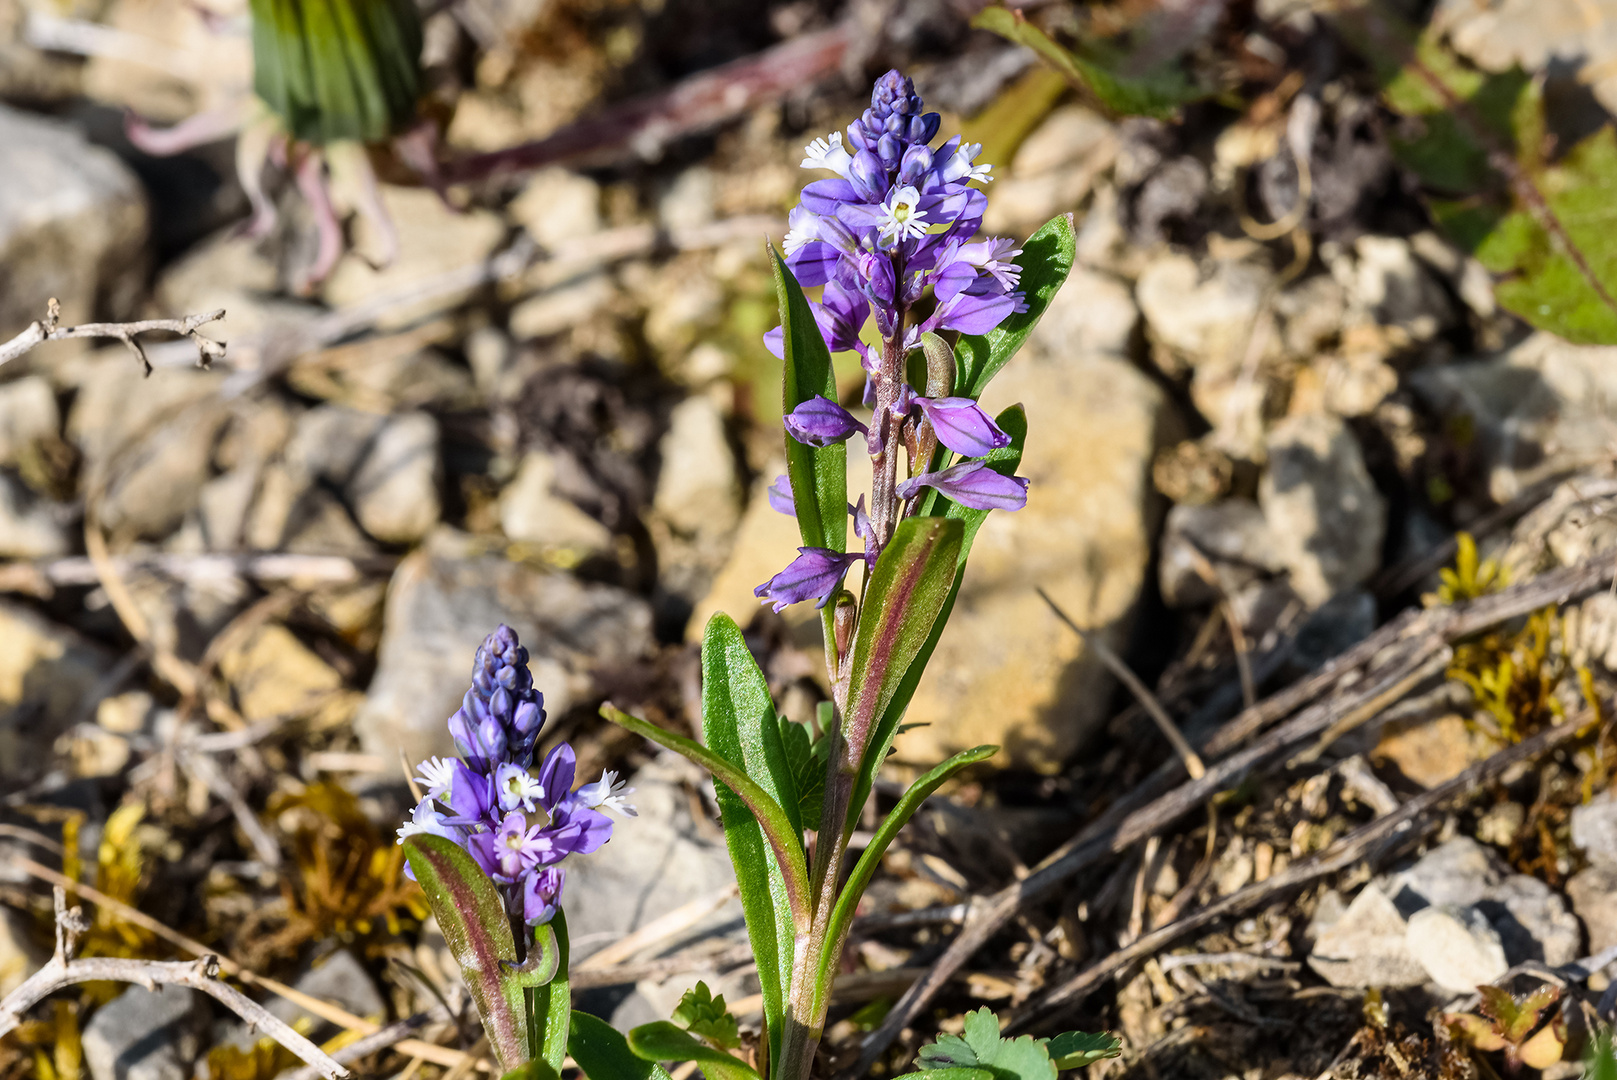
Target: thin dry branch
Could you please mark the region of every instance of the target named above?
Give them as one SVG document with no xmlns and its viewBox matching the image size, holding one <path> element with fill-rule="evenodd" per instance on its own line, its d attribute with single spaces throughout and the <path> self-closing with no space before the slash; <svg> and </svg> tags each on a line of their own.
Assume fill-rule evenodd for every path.
<svg viewBox="0 0 1617 1080">
<path fill-rule="evenodd" d="M 56 916 L 56 949 L 50 961 L 0 1002 L 0 1038 L 19 1025 L 25 1012 L 40 1000 L 67 986 L 88 981 L 113 981 L 135 983 L 154 990 L 158 985 L 177 985 L 207 993 L 243 1018 L 254 1029 L 258 1029 L 297 1055 L 327 1080 L 346 1080 L 350 1072 L 283 1021 L 219 979 L 220 962 L 216 956 L 208 953 L 191 962 L 168 962 L 115 958 L 74 958 L 77 940 L 88 927 L 79 908 L 67 909 L 65 891 L 59 884 L 53 891 Z"/>
<path fill-rule="evenodd" d="M 1311 675 L 1244 710 L 1200 740 L 1200 752 L 1208 759 L 1229 754 L 1209 767 L 1205 776 L 1176 784 L 1185 774 L 1178 758 L 1166 762 L 1096 820 L 1038 864 L 1029 875 L 993 895 L 973 900 L 973 914 L 930 971 L 901 998 L 879 1028 L 866 1038 L 858 1064 L 844 1076 L 862 1075 L 959 969 L 1022 908 L 1043 898 L 1071 877 L 1163 829 L 1217 793 L 1236 784 L 1249 773 L 1291 753 L 1346 718 L 1353 717 L 1420 672 L 1453 641 L 1552 604 L 1564 604 L 1610 584 L 1617 562 L 1604 555 L 1549 573 L 1463 605 L 1403 613 Z M 1235 748 L 1289 715 L 1288 719 L 1242 751 Z"/>
<path fill-rule="evenodd" d="M 332 1056 L 341 1065 L 351 1064 L 380 1051 L 391 1048 L 408 1039 L 427 1025 L 449 1019 L 449 1011 L 440 1005 L 433 1009 L 392 1023 L 336 1051 Z M 281 1073 L 277 1080 L 315 1080 L 320 1074 L 316 1066 L 308 1065 Z"/>
<path fill-rule="evenodd" d="M 89 323 L 71 327 L 59 327 L 60 305 L 54 296 L 48 303 L 46 316 L 0 346 L 0 365 L 11 362 L 44 342 L 73 339 L 114 339 L 123 343 L 141 363 L 146 374 L 150 376 L 153 366 L 136 338 L 139 334 L 162 331 L 190 338 L 198 348 L 197 366 L 205 369 L 225 354 L 225 344 L 201 336 L 197 331 L 202 325 L 223 319 L 225 309 L 173 319 L 156 319 L 122 323 Z"/>
</svg>

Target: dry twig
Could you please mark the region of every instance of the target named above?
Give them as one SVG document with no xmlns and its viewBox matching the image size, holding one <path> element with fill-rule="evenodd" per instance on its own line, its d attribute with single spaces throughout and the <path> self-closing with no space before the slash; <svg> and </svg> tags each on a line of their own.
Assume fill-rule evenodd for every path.
<svg viewBox="0 0 1617 1080">
<path fill-rule="evenodd" d="M 252 1028 L 261 1031 L 297 1055 L 327 1080 L 346 1080 L 350 1072 L 283 1021 L 218 978 L 220 965 L 217 957 L 207 953 L 192 962 L 167 962 L 114 958 L 75 959 L 77 940 L 88 927 L 79 908 L 67 909 L 65 891 L 59 884 L 53 891 L 56 916 L 56 945 L 53 957 L 0 1003 L 0 1037 L 18 1026 L 24 1013 L 37 1002 L 65 986 L 91 981 L 133 982 L 154 989 L 158 984 L 179 985 L 207 993 L 241 1016 Z"/>
<path fill-rule="evenodd" d="M 123 323 L 89 323 L 71 327 L 59 327 L 60 305 L 54 297 L 48 303 L 46 316 L 0 346 L 0 366 L 14 360 L 46 341 L 96 338 L 115 339 L 123 343 L 141 363 L 146 374 L 150 374 L 153 367 L 136 337 L 145 332 L 164 331 L 191 338 L 198 350 L 197 365 L 206 370 L 214 360 L 224 356 L 225 344 L 200 336 L 198 327 L 225 317 L 224 309 L 172 319 L 157 319 Z"/>
</svg>

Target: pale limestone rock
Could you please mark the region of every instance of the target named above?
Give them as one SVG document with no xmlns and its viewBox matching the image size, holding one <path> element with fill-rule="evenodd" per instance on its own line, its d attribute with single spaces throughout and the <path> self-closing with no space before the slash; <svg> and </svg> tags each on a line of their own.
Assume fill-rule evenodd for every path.
<svg viewBox="0 0 1617 1080">
<path fill-rule="evenodd" d="M 977 537 L 954 612 L 906 716 L 906 723 L 925 724 L 902 735 L 897 744 L 900 760 L 930 762 L 971 746 L 994 742 L 1004 748 L 996 764 L 1056 771 L 1105 719 L 1108 678 L 1095 656 L 1056 619 L 1033 589 L 1041 585 L 1076 622 L 1121 648 L 1144 580 L 1161 507 L 1149 480 L 1152 458 L 1176 434 L 1169 404 L 1156 386 L 1125 360 L 1067 351 L 1060 337 L 1046 337 L 1041 327 L 1035 344 L 1014 359 L 988 388 L 983 401 L 992 414 L 1019 400 L 1027 408 L 1029 436 L 1019 474 L 1031 479 L 1027 506 L 1020 511 L 991 513 Z"/>
<path fill-rule="evenodd" d="M 1313 607 L 1322 604 L 1338 591 L 1365 581 L 1379 566 L 1386 519 L 1385 501 L 1371 480 L 1355 437 L 1337 418 L 1324 414 L 1306 414 L 1286 418 L 1271 431 L 1267 445 L 1269 464 L 1260 482 L 1259 500 L 1275 540 L 1277 556 L 1290 572 L 1293 589 Z"/>
<path fill-rule="evenodd" d="M 601 229 L 600 203 L 601 193 L 600 185 L 590 178 L 560 167 L 550 167 L 534 173 L 508 209 L 511 217 L 526 229 L 538 243 L 547 247 L 592 235 Z"/>
<path fill-rule="evenodd" d="M 540 546 L 588 552 L 606 551 L 611 547 L 612 535 L 604 525 L 555 492 L 555 460 L 544 451 L 531 451 L 522 458 L 515 477 L 500 495 L 499 513 L 502 531 L 511 540 Z"/>
</svg>

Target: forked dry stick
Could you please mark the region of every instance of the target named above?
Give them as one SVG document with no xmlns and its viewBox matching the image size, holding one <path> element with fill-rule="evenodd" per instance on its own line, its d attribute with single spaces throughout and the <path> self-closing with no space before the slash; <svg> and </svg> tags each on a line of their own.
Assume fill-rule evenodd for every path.
<svg viewBox="0 0 1617 1080">
<path fill-rule="evenodd" d="M 37 1002 L 65 986 L 91 981 L 111 981 L 137 983 L 153 990 L 160 984 L 183 986 L 209 994 L 243 1018 L 247 1023 L 289 1049 L 328 1080 L 346 1080 L 350 1072 L 282 1020 L 219 979 L 219 958 L 209 954 L 187 963 L 98 957 L 85 959 L 74 957 L 79 937 L 89 928 L 79 908 L 67 909 L 65 889 L 58 885 L 53 889 L 57 943 L 51 960 L 0 1002 L 0 1037 L 20 1025 L 24 1013 Z"/>
<path fill-rule="evenodd" d="M 45 318 L 33 323 L 21 333 L 0 345 L 0 366 L 19 357 L 46 341 L 98 338 L 114 339 L 123 343 L 141 363 L 146 374 L 151 374 L 152 366 L 137 339 L 138 335 L 150 332 L 165 331 L 190 338 L 198 348 L 198 367 L 208 368 L 214 360 L 225 356 L 225 344 L 201 336 L 197 331 L 202 325 L 222 319 L 226 313 L 224 309 L 172 319 L 155 319 L 124 323 L 88 323 L 70 327 L 59 327 L 60 305 L 55 297 L 49 300 Z"/>
</svg>

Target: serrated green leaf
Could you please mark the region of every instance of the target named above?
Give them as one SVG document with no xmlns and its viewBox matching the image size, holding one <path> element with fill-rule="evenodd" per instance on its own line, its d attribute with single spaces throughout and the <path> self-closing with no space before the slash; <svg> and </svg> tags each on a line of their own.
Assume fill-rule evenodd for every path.
<svg viewBox="0 0 1617 1080">
<path fill-rule="evenodd" d="M 740 1045 L 738 1021 L 728 1012 L 723 995 L 714 998 L 705 981 L 699 981 L 695 987 L 685 992 L 672 1014 L 672 1020 L 675 1024 L 719 1049 L 730 1050 Z"/>
<path fill-rule="evenodd" d="M 703 733 L 708 749 L 757 782 L 764 795 L 781 808 L 800 862 L 803 858 L 800 798 L 765 680 L 735 622 L 723 613 L 714 615 L 705 628 L 701 657 L 703 673 Z M 773 1049 L 782 1029 L 797 929 L 784 872 L 771 852 L 762 826 L 741 796 L 720 779 L 715 786 L 728 850 L 734 866 L 750 940 L 757 960 L 764 1014 Z"/>
<path fill-rule="evenodd" d="M 1100 108 L 1116 116 L 1139 115 L 1170 120 L 1182 105 L 1208 96 L 1208 90 L 1194 86 L 1177 64 L 1166 64 L 1142 75 L 1134 76 L 1122 74 L 1126 59 L 1101 42 L 1083 42 L 1078 52 L 1063 47 L 1025 19 L 1020 11 L 992 5 L 973 18 L 971 25 L 1027 47 Z"/>
<path fill-rule="evenodd" d="M 944 604 L 934 619 L 923 646 L 908 667 L 872 736 L 860 769 L 851 805 L 859 808 L 865 804 L 877 774 L 901 728 L 902 718 L 946 626 L 962 585 L 967 561 L 975 537 L 990 512 L 963 507 L 940 496 L 923 501 L 920 513 L 927 515 L 937 514 L 960 521 L 963 529 L 953 584 Z M 1014 475 L 1020 464 L 1027 433 L 1026 415 L 1021 405 L 1014 405 L 1001 412 L 995 421 L 1011 440 L 1006 447 L 991 452 L 986 459 L 990 467 L 1004 475 Z"/>
<path fill-rule="evenodd" d="M 1517 69 L 1499 74 L 1478 71 L 1457 58 L 1436 32 L 1420 32 L 1384 3 L 1339 6 L 1331 16 L 1341 36 L 1371 62 L 1382 88 L 1382 101 L 1401 118 L 1391 127 L 1390 142 L 1400 162 L 1415 174 L 1431 196 L 1432 217 L 1447 234 L 1498 276 L 1494 294 L 1500 305 L 1535 326 L 1578 343 L 1617 344 L 1617 200 L 1617 138 L 1609 126 L 1582 141 L 1555 163 L 1544 158 L 1547 128 L 1540 84 Z"/>
<path fill-rule="evenodd" d="M 818 824 L 823 804 L 828 745 L 824 736 L 815 741 L 806 725 L 780 717 L 779 727 L 788 762 L 793 774 L 798 794 L 800 820 Z"/>
<path fill-rule="evenodd" d="M 965 1015 L 964 1031 L 961 1036 L 943 1035 L 933 1044 L 922 1048 L 919 1054 L 920 1064 L 936 1068 L 968 1068 L 987 1072 L 996 1080 L 1055 1080 L 1058 1071 L 1045 1042 L 1027 1035 L 1012 1039 L 1001 1038 L 998 1016 L 985 1007 Z"/>
<path fill-rule="evenodd" d="M 628 1047 L 635 1055 L 648 1061 L 696 1061 L 710 1080 L 761 1080 L 757 1072 L 738 1059 L 722 1051 L 711 1048 L 670 1022 L 658 1021 L 634 1028 L 628 1034 Z"/>
<path fill-rule="evenodd" d="M 576 1012 L 572 1014 L 568 1051 L 590 1080 L 670 1080 L 668 1073 L 658 1063 L 645 1061 L 633 1054 L 624 1035 L 600 1019 L 588 1014 Z"/>
<path fill-rule="evenodd" d="M 1046 1040 L 1046 1047 L 1050 1057 L 1058 1070 L 1066 1070 L 1086 1066 L 1100 1060 L 1116 1057 L 1122 1053 L 1122 1042 L 1115 1036 L 1105 1032 L 1090 1033 L 1069 1031 Z"/>
<path fill-rule="evenodd" d="M 945 517 L 911 517 L 901 522 L 881 554 L 866 585 L 855 633 L 844 735 L 859 761 L 866 752 L 877 720 L 882 717 L 910 665 L 926 641 L 933 623 L 948 597 L 956 575 L 963 528 L 961 521 Z"/>
<path fill-rule="evenodd" d="M 508 975 L 509 969 L 519 964 L 505 906 L 493 882 L 467 853 L 445 837 L 419 833 L 406 839 L 403 845 L 406 858 L 431 907 L 475 1003 L 491 1046 L 504 1070 L 515 1069 L 529 1060 L 529 1019 L 524 987 Z"/>
<path fill-rule="evenodd" d="M 1022 246 L 1023 250 L 1017 261 L 1022 270 L 1019 288 L 1024 292 L 1027 311 L 1010 316 L 986 335 L 961 337 L 956 346 L 956 394 L 979 399 L 990 380 L 1022 346 L 1033 331 L 1056 293 L 1067 279 L 1076 258 L 1076 237 L 1072 217 L 1068 214 L 1053 218 L 1034 232 Z"/>
</svg>

